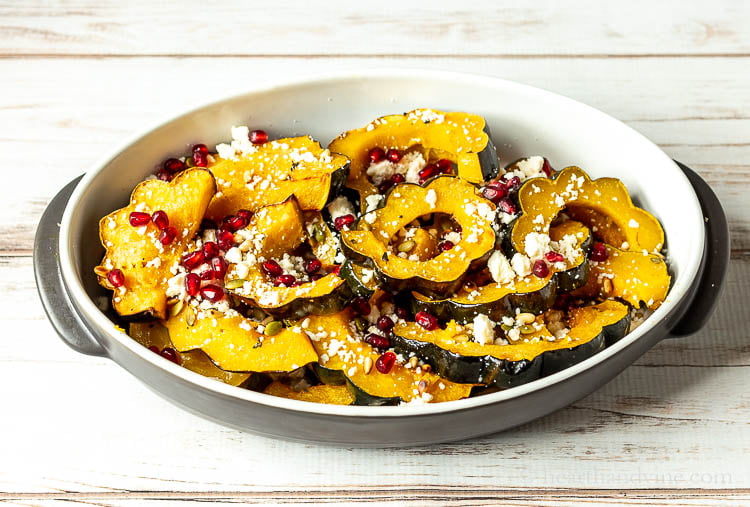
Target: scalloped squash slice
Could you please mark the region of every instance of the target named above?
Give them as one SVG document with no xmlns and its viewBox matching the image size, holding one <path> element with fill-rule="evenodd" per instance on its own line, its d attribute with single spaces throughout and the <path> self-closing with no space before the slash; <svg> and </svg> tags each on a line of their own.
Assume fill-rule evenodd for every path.
<svg viewBox="0 0 750 507">
<path fill-rule="evenodd" d="M 192 168 L 178 174 L 171 182 L 148 180 L 141 183 L 133 190 L 129 205 L 102 218 L 99 225 L 100 240 L 106 251 L 102 263 L 94 269 L 100 284 L 113 291 L 112 306 L 123 318 L 150 317 L 166 318 L 167 297 L 166 293 L 167 281 L 172 275 L 169 270 L 183 255 L 186 245 L 198 230 L 208 205 L 216 190 L 215 179 L 208 170 L 201 168 Z M 130 222 L 131 212 L 152 214 L 159 210 L 164 211 L 169 219 L 169 226 L 174 228 L 174 238 L 165 245 L 160 239 L 161 230 L 152 222 L 135 228 Z M 116 288 L 107 275 L 114 270 L 119 270 L 124 277 L 124 284 Z"/>
<path fill-rule="evenodd" d="M 329 196 L 336 195 L 347 179 L 350 159 L 343 155 L 331 153 L 309 136 L 275 140 L 258 146 L 243 147 L 243 152 L 231 158 L 221 158 L 209 168 L 219 183 L 218 192 L 208 208 L 208 217 L 218 220 L 241 209 L 253 211 L 265 206 L 278 203 L 295 196 L 302 210 L 321 210 L 329 200 Z"/>
<path fill-rule="evenodd" d="M 285 328 L 275 336 L 266 336 L 257 330 L 258 323 L 244 318 L 236 312 L 231 316 L 214 311 L 197 312 L 189 306 L 182 311 L 164 322 L 175 348 L 181 352 L 200 349 L 204 352 L 223 370 L 238 372 L 289 372 L 319 359 L 305 332 Z"/>
</svg>

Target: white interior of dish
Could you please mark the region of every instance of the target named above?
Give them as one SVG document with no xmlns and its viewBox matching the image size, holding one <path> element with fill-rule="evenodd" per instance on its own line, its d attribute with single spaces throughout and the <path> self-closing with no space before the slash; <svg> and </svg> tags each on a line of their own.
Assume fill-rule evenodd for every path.
<svg viewBox="0 0 750 507">
<path fill-rule="evenodd" d="M 376 117 L 421 107 L 472 112 L 485 116 L 502 163 L 506 163 L 527 155 L 545 155 L 556 169 L 578 164 L 594 178 L 608 176 L 621 178 L 638 204 L 655 214 L 666 230 L 673 285 L 667 300 L 644 325 L 613 346 L 591 358 L 557 374 L 506 391 L 480 397 L 439 404 L 398 407 L 359 407 L 322 405 L 282 399 L 224 385 L 178 367 L 143 348 L 120 331 L 110 330 L 112 342 L 135 351 L 147 361 L 158 361 L 161 366 L 202 387 L 253 402 L 316 413 L 365 416 L 400 416 L 458 409 L 522 395 L 568 377 L 628 346 L 670 311 L 684 297 L 699 269 L 704 243 L 703 219 L 697 199 L 685 175 L 658 147 L 624 124 L 588 106 L 546 91 L 498 79 L 463 74 L 409 70 L 376 70 L 343 74 L 265 88 L 216 102 L 165 122 L 128 142 L 90 170 L 75 190 L 61 223 L 60 256 L 64 278 L 79 309 L 101 329 L 112 329 L 111 323 L 85 291 L 93 279 L 92 268 L 100 259 L 92 253 L 97 242 L 98 218 L 126 204 L 131 189 L 167 157 L 184 155 L 192 144 L 202 141 L 211 147 L 230 138 L 231 125 L 246 125 L 267 130 L 272 137 L 310 134 L 325 144 L 342 131 L 362 126 Z"/>
</svg>

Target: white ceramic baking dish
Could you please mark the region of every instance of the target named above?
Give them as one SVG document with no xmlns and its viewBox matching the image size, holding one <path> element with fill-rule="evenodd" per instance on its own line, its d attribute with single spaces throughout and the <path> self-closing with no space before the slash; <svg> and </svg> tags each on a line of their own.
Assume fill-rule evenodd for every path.
<svg viewBox="0 0 750 507">
<path fill-rule="evenodd" d="M 220 100 L 164 122 L 127 142 L 61 191 L 50 204 L 37 230 L 34 264 L 40 296 L 51 321 L 64 341 L 81 353 L 108 356 L 162 396 L 193 412 L 226 425 L 266 435 L 298 440 L 362 446 L 399 446 L 456 440 L 503 430 L 552 412 L 588 394 L 618 374 L 660 339 L 689 334 L 700 328 L 711 313 L 728 263 L 729 243 L 725 217 L 716 196 L 696 174 L 674 162 L 654 144 L 624 124 L 595 109 L 547 91 L 495 78 L 443 72 L 386 69 L 334 75 L 265 87 Z M 418 107 L 466 111 L 485 116 L 502 162 L 534 154 L 544 155 L 558 168 L 578 164 L 594 177 L 613 176 L 623 180 L 638 204 L 651 211 L 664 225 L 673 285 L 666 301 L 642 326 L 611 347 L 559 373 L 501 392 L 447 403 L 393 407 L 336 406 L 282 399 L 219 383 L 182 368 L 145 349 L 116 328 L 95 302 L 103 293 L 91 271 L 103 254 L 97 238 L 98 219 L 126 203 L 131 189 L 168 156 L 179 156 L 197 141 L 212 146 L 227 139 L 231 125 L 249 125 L 267 130 L 272 137 L 310 133 L 325 144 L 342 131 L 363 125 L 377 116 L 405 111 Z"/>
</svg>

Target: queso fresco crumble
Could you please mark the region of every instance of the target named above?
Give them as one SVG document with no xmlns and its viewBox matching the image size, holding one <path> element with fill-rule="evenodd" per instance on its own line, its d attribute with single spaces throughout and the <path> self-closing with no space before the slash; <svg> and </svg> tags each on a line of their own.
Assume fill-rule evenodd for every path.
<svg viewBox="0 0 750 507">
<path fill-rule="evenodd" d="M 100 220 L 100 237 L 105 253 L 95 272 L 100 284 L 111 292 L 111 305 L 130 336 L 157 355 L 200 374 L 238 387 L 308 402 L 365 405 L 397 405 L 458 400 L 526 383 L 582 360 L 624 336 L 665 300 L 671 280 L 663 251 L 664 233 L 656 218 L 633 204 L 625 186 L 614 178 L 593 179 L 577 166 L 557 170 L 542 156 L 527 156 L 502 167 L 482 116 L 424 108 L 378 118 L 364 126 L 344 132 L 325 147 L 309 136 L 274 138 L 265 131 L 245 126 L 231 126 L 231 139 L 214 146 L 194 144 L 187 154 L 166 158 L 152 175 L 135 188 L 127 205 Z"/>
</svg>

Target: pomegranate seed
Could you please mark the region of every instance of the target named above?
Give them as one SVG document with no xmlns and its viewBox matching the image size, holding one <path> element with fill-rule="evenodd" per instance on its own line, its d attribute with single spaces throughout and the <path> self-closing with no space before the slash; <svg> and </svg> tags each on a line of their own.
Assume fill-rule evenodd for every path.
<svg viewBox="0 0 750 507">
<path fill-rule="evenodd" d="M 387 316 L 381 316 L 377 321 L 376 326 L 379 330 L 384 332 L 388 332 L 392 330 L 394 326 L 393 320 Z"/>
<path fill-rule="evenodd" d="M 217 234 L 217 242 L 218 246 L 221 250 L 226 251 L 233 247 L 235 242 L 234 239 L 234 235 L 232 232 L 225 230 L 220 230 Z"/>
<path fill-rule="evenodd" d="M 385 194 L 393 185 L 393 183 L 389 180 L 381 183 L 378 187 L 378 193 L 383 194 Z"/>
<path fill-rule="evenodd" d="M 521 179 L 517 176 L 513 176 L 509 178 L 505 177 L 508 175 L 504 175 L 502 179 L 505 187 L 509 193 L 516 191 L 520 188 L 521 184 Z"/>
<path fill-rule="evenodd" d="M 547 264 L 544 260 L 540 259 L 534 262 L 533 267 L 533 271 L 534 275 L 540 278 L 544 278 L 548 276 L 549 272 L 549 268 Z"/>
<path fill-rule="evenodd" d="M 386 154 L 383 149 L 379 147 L 375 147 L 370 150 L 368 154 L 369 159 L 372 163 L 376 163 L 381 161 L 386 158 Z"/>
<path fill-rule="evenodd" d="M 129 222 L 131 226 L 136 227 L 147 225 L 151 220 L 151 215 L 147 213 L 141 212 L 131 212 L 129 216 Z"/>
<path fill-rule="evenodd" d="M 175 158 L 169 158 L 164 162 L 163 166 L 164 170 L 165 170 L 173 174 L 185 169 L 185 163 Z"/>
<path fill-rule="evenodd" d="M 427 164 L 423 169 L 418 172 L 419 183 L 422 184 L 428 179 L 432 177 L 437 175 L 439 171 L 436 165 L 432 164 Z"/>
<path fill-rule="evenodd" d="M 202 251 L 198 249 L 198 251 L 191 252 L 186 254 L 182 257 L 182 264 L 188 271 L 192 271 L 205 262 L 205 257 Z"/>
<path fill-rule="evenodd" d="M 351 214 L 340 216 L 334 219 L 334 226 L 337 231 L 341 231 L 341 230 L 355 222 L 355 216 Z"/>
<path fill-rule="evenodd" d="M 204 256 L 207 261 L 215 257 L 216 257 L 220 254 L 220 250 L 218 244 L 212 241 L 208 241 L 203 244 L 202 251 Z"/>
<path fill-rule="evenodd" d="M 178 352 L 174 348 L 168 347 L 162 350 L 160 354 L 163 357 L 178 365 L 182 363 L 181 362 Z"/>
<path fill-rule="evenodd" d="M 283 275 L 283 270 L 280 265 L 276 261 L 272 260 L 267 260 L 269 261 L 264 261 L 261 265 L 262 270 L 264 271 L 266 275 L 273 277 L 277 277 Z"/>
<path fill-rule="evenodd" d="M 226 219 L 225 223 L 229 231 L 234 232 L 243 228 L 247 226 L 248 222 L 244 217 L 240 216 L 233 216 Z"/>
<path fill-rule="evenodd" d="M 551 177 L 553 170 L 549 161 L 545 158 L 544 157 L 544 162 L 542 168 L 543 171 L 548 178 Z"/>
<path fill-rule="evenodd" d="M 153 345 L 152 345 L 148 347 L 149 350 L 157 354 L 159 354 L 160 353 L 159 348 Z"/>
<path fill-rule="evenodd" d="M 170 172 L 163 169 L 160 169 L 157 173 L 156 175 L 157 179 L 168 182 L 172 180 L 173 176 Z"/>
<path fill-rule="evenodd" d="M 398 150 L 394 149 L 389 149 L 386 155 L 387 158 L 390 162 L 397 163 L 402 159 L 402 155 Z"/>
<path fill-rule="evenodd" d="M 189 296 L 195 296 L 199 293 L 201 285 L 201 277 L 194 273 L 188 273 L 185 279 L 185 283 L 186 291 Z"/>
<path fill-rule="evenodd" d="M 563 255 L 559 253 L 550 251 L 552 252 L 545 253 L 545 259 L 550 262 L 561 262 L 565 260 L 565 259 Z"/>
<path fill-rule="evenodd" d="M 172 243 L 177 236 L 177 232 L 176 228 L 170 226 L 160 232 L 159 241 L 164 245 L 168 245 Z"/>
<path fill-rule="evenodd" d="M 388 374 L 392 369 L 395 363 L 397 358 L 395 353 L 388 351 L 390 352 L 386 352 L 377 359 L 375 363 L 375 366 L 378 371 L 383 374 Z"/>
<path fill-rule="evenodd" d="M 371 309 L 368 299 L 365 297 L 359 296 L 351 300 L 350 305 L 353 310 L 360 315 L 365 316 L 370 315 Z"/>
<path fill-rule="evenodd" d="M 283 274 L 279 276 L 274 280 L 274 286 L 278 286 L 283 285 L 289 287 L 293 286 L 297 279 L 292 275 L 288 274 Z"/>
<path fill-rule="evenodd" d="M 166 229 L 169 225 L 169 219 L 166 213 L 162 210 L 158 210 L 152 214 L 151 219 L 158 229 L 162 230 Z"/>
<path fill-rule="evenodd" d="M 589 257 L 592 261 L 601 262 L 606 261 L 608 257 L 608 252 L 605 245 L 600 242 L 596 242 L 592 247 Z"/>
<path fill-rule="evenodd" d="M 116 288 L 122 287 L 125 283 L 125 278 L 123 272 L 119 269 L 113 269 L 107 273 L 107 279 L 111 285 Z"/>
<path fill-rule="evenodd" d="M 415 321 L 426 330 L 436 330 L 439 326 L 437 317 L 429 313 L 424 311 L 419 311 L 415 316 Z"/>
<path fill-rule="evenodd" d="M 515 204 L 507 198 L 504 198 L 499 201 L 498 205 L 501 210 L 506 213 L 514 216 L 517 212 L 517 208 Z"/>
<path fill-rule="evenodd" d="M 502 199 L 506 197 L 508 191 L 503 188 L 498 186 L 485 186 L 481 192 L 483 197 L 491 201 L 496 204 Z"/>
<path fill-rule="evenodd" d="M 207 167 L 208 163 L 208 147 L 204 144 L 197 144 L 192 147 L 192 156 L 195 166 L 200 167 Z"/>
<path fill-rule="evenodd" d="M 212 284 L 208 284 L 200 289 L 200 293 L 203 298 L 208 300 L 211 302 L 216 302 L 220 300 L 224 297 L 224 292 L 222 288 L 216 285 Z"/>
<path fill-rule="evenodd" d="M 438 246 L 441 251 L 446 251 L 450 250 L 455 246 L 453 242 L 448 240 L 444 240 L 446 241 L 441 242 Z"/>
<path fill-rule="evenodd" d="M 391 178 L 391 184 L 393 185 L 405 182 L 405 177 L 403 174 L 399 173 L 395 173 Z"/>
<path fill-rule="evenodd" d="M 398 318 L 404 320 L 409 320 L 411 316 L 411 312 L 405 308 L 400 306 L 399 306 L 395 308 L 395 312 Z"/>
<path fill-rule="evenodd" d="M 211 260 L 211 265 L 214 277 L 219 280 L 223 280 L 228 268 L 228 264 L 226 260 L 222 257 L 216 257 Z"/>
<path fill-rule="evenodd" d="M 249 133 L 249 139 L 251 143 L 257 145 L 261 144 L 265 144 L 268 140 L 268 134 L 263 130 L 257 129 L 259 130 L 254 130 Z"/>
<path fill-rule="evenodd" d="M 374 347 L 382 349 L 386 349 L 390 347 L 390 340 L 386 337 L 373 333 L 369 333 L 371 334 L 366 335 L 364 339 L 365 342 Z"/>
<path fill-rule="evenodd" d="M 447 159 L 439 159 L 435 164 L 441 174 L 451 174 L 453 170 L 451 161 Z"/>
<path fill-rule="evenodd" d="M 207 230 L 216 229 L 218 228 L 217 224 L 214 220 L 208 219 L 202 219 L 200 228 L 203 230 Z"/>
<path fill-rule="evenodd" d="M 200 272 L 199 275 L 200 279 L 206 281 L 214 279 L 214 273 L 212 269 L 211 268 L 207 268 Z"/>
<path fill-rule="evenodd" d="M 322 278 L 323 278 L 324 275 L 320 274 L 314 274 L 310 276 L 311 281 L 316 281 Z"/>
<path fill-rule="evenodd" d="M 308 274 L 313 274 L 320 270 L 322 268 L 322 264 L 320 260 L 316 259 L 312 259 L 308 261 L 307 261 L 304 268 L 305 270 Z"/>
<path fill-rule="evenodd" d="M 248 222 L 249 222 L 253 214 L 250 210 L 242 209 L 237 212 L 238 216 L 243 218 Z"/>
<path fill-rule="evenodd" d="M 330 272 L 336 274 L 334 275 L 339 275 L 340 273 L 341 267 L 340 265 L 336 265 Z"/>
</svg>

